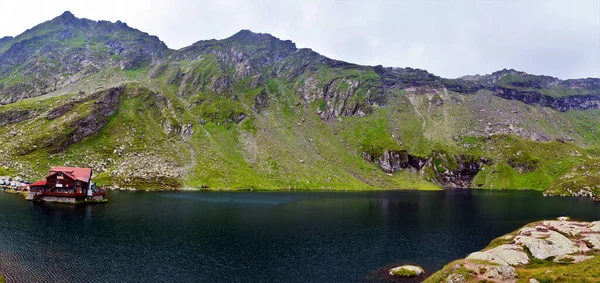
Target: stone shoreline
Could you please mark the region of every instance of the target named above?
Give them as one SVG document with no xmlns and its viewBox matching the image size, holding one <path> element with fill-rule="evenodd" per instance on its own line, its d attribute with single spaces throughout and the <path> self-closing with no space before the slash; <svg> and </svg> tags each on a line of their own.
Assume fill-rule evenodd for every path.
<svg viewBox="0 0 600 283">
<path fill-rule="evenodd" d="M 484 280 L 488 282 L 536 282 L 552 280 L 554 276 L 564 277 L 577 281 L 581 280 L 593 282 L 600 282 L 600 268 L 596 268 L 600 261 L 600 221 L 590 222 L 570 221 L 568 217 L 561 217 L 556 220 L 548 220 L 531 223 L 516 231 L 505 235 L 494 240 L 483 250 L 469 254 L 466 258 L 457 260 L 449 264 L 423 282 L 447 282 L 451 283 L 468 282 L 480 282 Z M 590 268 L 588 264 L 595 271 L 587 272 Z M 578 276 L 577 280 L 576 279 L 571 276 Z"/>
</svg>

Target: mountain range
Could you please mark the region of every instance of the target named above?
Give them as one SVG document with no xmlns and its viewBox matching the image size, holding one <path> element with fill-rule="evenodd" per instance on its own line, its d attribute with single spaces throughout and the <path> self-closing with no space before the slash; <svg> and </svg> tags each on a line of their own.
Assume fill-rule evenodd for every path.
<svg viewBox="0 0 600 283">
<path fill-rule="evenodd" d="M 142 189 L 210 188 L 219 189 L 321 189 L 325 190 L 366 189 L 436 189 L 443 187 L 540 190 L 550 195 L 571 195 L 597 197 L 600 193 L 600 78 L 562 79 L 506 69 L 489 74 L 447 79 L 419 69 L 359 65 L 331 59 L 305 48 L 297 48 L 293 42 L 264 34 L 243 30 L 226 39 L 200 41 L 179 50 L 171 50 L 158 38 L 133 28 L 122 22 L 95 21 L 77 18 L 68 11 L 17 36 L 0 38 L 0 155 L 0 175 L 17 175 L 30 179 L 42 177 L 51 165 L 89 166 L 93 168 L 96 182 L 108 186 Z"/>
</svg>

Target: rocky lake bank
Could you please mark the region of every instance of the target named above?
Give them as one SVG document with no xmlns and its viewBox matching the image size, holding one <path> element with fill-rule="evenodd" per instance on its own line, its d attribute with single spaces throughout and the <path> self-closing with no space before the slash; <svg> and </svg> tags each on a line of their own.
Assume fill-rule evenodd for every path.
<svg viewBox="0 0 600 283">
<path fill-rule="evenodd" d="M 547 220 L 530 223 L 515 231 L 495 239 L 483 250 L 469 254 L 466 258 L 453 261 L 440 270 L 429 277 L 424 282 L 511 282 L 598 282 L 600 278 L 600 270 L 598 266 L 600 262 L 600 221 L 590 222 L 571 221 L 568 217 L 561 217 L 556 220 Z"/>
</svg>

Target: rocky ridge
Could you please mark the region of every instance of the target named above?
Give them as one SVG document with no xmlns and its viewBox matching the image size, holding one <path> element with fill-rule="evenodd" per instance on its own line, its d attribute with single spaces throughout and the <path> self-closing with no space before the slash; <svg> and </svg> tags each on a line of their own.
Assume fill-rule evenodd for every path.
<svg viewBox="0 0 600 283">
<path fill-rule="evenodd" d="M 179 50 L 170 50 L 157 38 L 132 28 L 121 22 L 91 21 L 66 13 L 17 36 L 2 38 L 0 44 L 0 105 L 0 153 L 6 155 L 0 162 L 7 174 L 19 173 L 27 177 L 42 174 L 52 162 L 94 167 L 106 182 L 124 186 L 212 187 L 299 188 L 388 188 L 430 186 L 545 189 L 553 185 L 548 182 L 562 177 L 575 166 L 599 155 L 594 148 L 600 141 L 596 133 L 600 125 L 597 99 L 600 88 L 600 79 L 562 80 L 546 76 L 536 76 L 513 70 L 503 70 L 490 75 L 445 79 L 419 69 L 362 66 L 331 59 L 305 48 L 297 48 L 293 42 L 245 30 L 223 40 L 204 40 Z M 139 163 L 152 168 L 147 172 L 138 167 Z M 586 186 L 579 194 L 589 195 Z M 568 194 L 577 194 L 569 185 Z M 592 197 L 598 194 L 590 187 Z"/>
<path fill-rule="evenodd" d="M 552 108 L 561 111 L 596 109 L 600 109 L 600 79 L 592 78 L 564 80 L 547 76 L 537 76 L 514 70 L 503 70 L 487 75 L 467 76 L 457 79 L 444 79 L 429 73 L 423 70 L 407 68 L 385 68 L 378 66 L 373 69 L 382 77 L 385 88 L 394 89 L 403 89 L 412 88 L 418 93 L 430 93 L 434 91 L 450 91 L 461 93 L 474 94 L 483 90 L 490 91 L 495 95 L 502 98 L 518 100 L 528 104 L 536 104 Z"/>
<path fill-rule="evenodd" d="M 5 104 L 15 102 L 30 97 L 35 97 L 61 89 L 84 78 L 108 69 L 115 68 L 122 70 L 132 70 L 149 64 L 153 64 L 171 52 L 158 38 L 136 30 L 119 21 L 115 23 L 76 18 L 73 14 L 68 11 L 51 20 L 38 25 L 14 38 L 5 38 L 0 45 L 0 103 Z"/>
</svg>

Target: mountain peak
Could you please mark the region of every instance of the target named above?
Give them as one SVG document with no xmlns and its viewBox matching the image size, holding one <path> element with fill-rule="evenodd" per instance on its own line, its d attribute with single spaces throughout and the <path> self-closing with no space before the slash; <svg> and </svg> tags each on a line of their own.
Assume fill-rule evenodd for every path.
<svg viewBox="0 0 600 283">
<path fill-rule="evenodd" d="M 275 47 L 273 48 L 287 50 L 287 52 L 292 52 L 296 50 L 296 45 L 292 41 L 288 40 L 282 40 L 268 33 L 256 33 L 247 29 L 243 29 L 226 39 L 228 41 L 251 46 L 256 45 Z"/>
<path fill-rule="evenodd" d="M 79 19 L 73 14 L 69 11 L 65 11 L 59 16 L 53 19 L 52 21 L 61 23 L 66 24 L 72 24 L 76 23 Z"/>
<path fill-rule="evenodd" d="M 237 40 L 254 40 L 273 39 L 278 39 L 273 36 L 267 33 L 256 33 L 250 30 L 246 29 L 243 29 L 231 36 L 230 39 Z"/>
<path fill-rule="evenodd" d="M 63 12 L 60 17 L 68 17 L 72 18 L 75 17 L 71 12 L 67 10 L 68 11 Z"/>
<path fill-rule="evenodd" d="M 233 35 L 232 37 L 250 36 L 254 36 L 258 34 L 256 33 L 255 33 L 248 29 L 243 29 Z"/>
<path fill-rule="evenodd" d="M 67 10 L 68 11 L 63 12 L 59 17 L 57 17 L 58 19 L 67 20 L 71 20 L 76 19 L 75 15 L 71 13 L 71 12 Z"/>
</svg>

